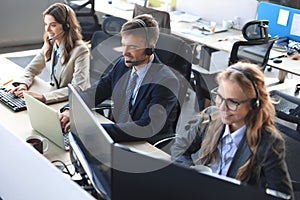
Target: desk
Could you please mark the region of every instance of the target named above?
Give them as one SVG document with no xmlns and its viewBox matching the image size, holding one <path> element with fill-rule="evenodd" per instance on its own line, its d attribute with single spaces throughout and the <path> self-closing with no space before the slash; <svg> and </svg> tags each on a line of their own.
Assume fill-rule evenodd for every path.
<svg viewBox="0 0 300 200">
<path fill-rule="evenodd" d="M 39 134 L 32 129 L 26 110 L 19 112 L 14 112 L 1 103 L 0 106 L 0 121 L 6 128 L 20 137 L 25 140 L 27 136 L 34 134 Z M 0 61 L 1 65 L 0 70 L 2 75 L 5 74 L 5 77 L 9 77 L 14 78 L 20 76 L 23 72 L 24 69 L 7 59 L 0 55 Z M 50 142 L 48 151 L 43 155 L 51 161 L 56 159 L 61 160 L 67 164 L 71 164 L 70 163 L 69 153 L 61 149 L 57 146 L 54 143 Z M 43 91 L 47 91 L 51 90 L 51 86 L 39 78 L 35 78 L 34 82 L 30 90 L 41 92 Z M 63 106 L 65 102 L 49 105 L 54 108 L 58 109 Z"/>
<path fill-rule="evenodd" d="M 268 61 L 268 65 L 273 68 L 280 69 L 278 77 L 280 83 L 283 83 L 285 79 L 287 73 L 290 73 L 295 75 L 300 76 L 300 67 L 299 69 L 300 64 L 300 60 L 293 60 L 289 57 L 283 57 L 285 58 L 280 58 L 282 61 L 282 63 L 275 63 L 271 60 Z M 271 55 L 270 58 L 272 58 Z"/>
</svg>

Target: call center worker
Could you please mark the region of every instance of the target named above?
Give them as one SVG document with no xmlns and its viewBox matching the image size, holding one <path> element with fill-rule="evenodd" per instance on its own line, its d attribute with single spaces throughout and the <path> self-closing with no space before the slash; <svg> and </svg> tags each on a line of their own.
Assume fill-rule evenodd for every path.
<svg viewBox="0 0 300 200">
<path fill-rule="evenodd" d="M 26 66 L 24 75 L 13 81 L 14 88 L 10 89 L 9 92 L 14 94 L 19 97 L 23 97 L 23 92 L 25 91 L 40 101 L 47 103 L 51 103 L 66 100 L 68 99 L 68 91 L 67 84 L 71 83 L 77 90 L 82 91 L 90 86 L 89 72 L 90 60 L 90 53 L 87 44 L 82 39 L 81 28 L 74 12 L 69 6 L 61 3 L 55 3 L 46 9 L 43 13 L 45 31 L 44 36 L 44 45 L 38 53 L 28 65 Z M 41 73 L 45 68 L 48 70 L 51 80 L 50 84 L 52 89 L 48 92 L 42 93 L 38 93 L 28 90 L 33 82 L 35 76 Z"/>
<path fill-rule="evenodd" d="M 199 164 L 207 166 L 211 168 L 212 172 L 237 179 L 250 185 L 255 185 L 264 189 L 270 189 L 281 193 L 293 197 L 293 191 L 290 177 L 285 160 L 285 145 L 283 137 L 274 125 L 275 111 L 268 94 L 264 80 L 264 75 L 257 65 L 241 62 L 231 66 L 224 71 L 219 73 L 217 77 L 218 87 L 211 94 L 216 106 L 209 107 L 202 112 L 197 118 L 197 120 L 186 133 L 182 134 L 176 139 L 174 144 L 171 149 L 171 156 L 174 161 L 188 167 Z M 192 159 L 194 152 L 196 157 Z"/>
<path fill-rule="evenodd" d="M 123 25 L 121 31 L 121 41 L 123 49 L 122 56 L 116 63 L 110 72 L 101 78 L 99 82 L 88 89 L 80 93 L 81 96 L 90 108 L 92 108 L 109 98 L 113 99 L 114 105 L 113 112 L 114 124 L 103 124 L 103 126 L 115 141 L 134 141 L 143 140 L 153 143 L 165 137 L 169 134 L 175 132 L 174 125 L 178 111 L 177 99 L 179 88 L 179 80 L 169 67 L 161 63 L 154 51 L 155 46 L 159 36 L 159 29 L 157 21 L 150 15 L 143 15 L 137 16 Z M 67 106 L 61 114 L 61 123 L 66 132 L 69 130 L 69 111 Z M 134 87 L 130 86 L 134 79 L 136 79 Z M 130 94 L 129 88 L 134 89 Z M 128 92 L 129 98 L 126 97 Z"/>
</svg>

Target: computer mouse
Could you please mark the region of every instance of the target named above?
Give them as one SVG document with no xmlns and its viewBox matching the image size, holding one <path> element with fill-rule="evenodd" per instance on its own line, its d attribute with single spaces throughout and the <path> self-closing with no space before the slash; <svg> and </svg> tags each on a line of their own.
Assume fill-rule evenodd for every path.
<svg viewBox="0 0 300 200">
<path fill-rule="evenodd" d="M 274 59 L 273 62 L 276 63 L 282 63 L 282 60 L 280 59 Z"/>
</svg>

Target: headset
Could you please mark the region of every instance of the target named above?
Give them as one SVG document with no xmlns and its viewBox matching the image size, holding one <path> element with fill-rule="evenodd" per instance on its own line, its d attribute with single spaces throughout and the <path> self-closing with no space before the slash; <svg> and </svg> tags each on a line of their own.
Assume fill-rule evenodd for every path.
<svg viewBox="0 0 300 200">
<path fill-rule="evenodd" d="M 254 88 L 256 94 L 256 98 L 252 99 L 251 101 L 251 105 L 252 109 L 254 109 L 258 108 L 260 103 L 259 100 L 259 91 L 255 82 L 251 75 L 246 71 L 240 67 L 234 66 L 235 67 L 231 67 L 229 68 L 240 72 L 249 80 L 250 80 Z"/>
<path fill-rule="evenodd" d="M 135 19 L 135 20 L 139 25 L 140 26 L 145 30 L 146 40 L 146 45 L 145 54 L 149 56 L 153 54 L 154 52 L 154 48 L 152 47 L 150 47 L 149 42 L 149 35 L 146 24 L 143 20 L 139 19 Z"/>
<path fill-rule="evenodd" d="M 69 11 L 67 5 L 64 5 L 66 13 L 65 21 L 63 25 L 63 30 L 66 31 L 70 29 L 70 26 L 68 20 L 69 22 Z"/>
</svg>

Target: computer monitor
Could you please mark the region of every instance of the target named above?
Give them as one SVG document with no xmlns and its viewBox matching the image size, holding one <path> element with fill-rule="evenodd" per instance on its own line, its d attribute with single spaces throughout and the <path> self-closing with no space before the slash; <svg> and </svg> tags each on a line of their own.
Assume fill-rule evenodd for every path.
<svg viewBox="0 0 300 200">
<path fill-rule="evenodd" d="M 69 96 L 71 124 L 70 144 L 71 148 L 71 153 L 73 152 L 91 181 L 93 186 L 102 199 L 114 200 L 125 199 L 137 200 L 144 199 L 142 200 L 189 199 L 208 199 L 212 200 L 227 199 L 242 199 L 246 200 L 261 199 L 277 199 L 267 194 L 261 189 L 245 185 L 234 179 L 215 174 L 200 173 L 192 169 L 180 166 L 166 159 L 161 159 L 139 151 L 133 148 L 114 142 L 109 135 L 96 119 L 90 110 L 73 87 L 69 84 Z"/>
<path fill-rule="evenodd" d="M 71 84 L 68 85 L 69 91 L 70 119 L 70 128 L 71 130 L 69 136 L 71 151 L 72 156 L 76 158 L 86 173 L 92 185 L 100 196 L 101 196 L 105 199 L 111 199 L 111 191 L 110 187 L 111 177 L 111 161 L 112 147 L 113 141 L 102 126 L 96 119 L 93 114 L 75 89 Z"/>
</svg>

